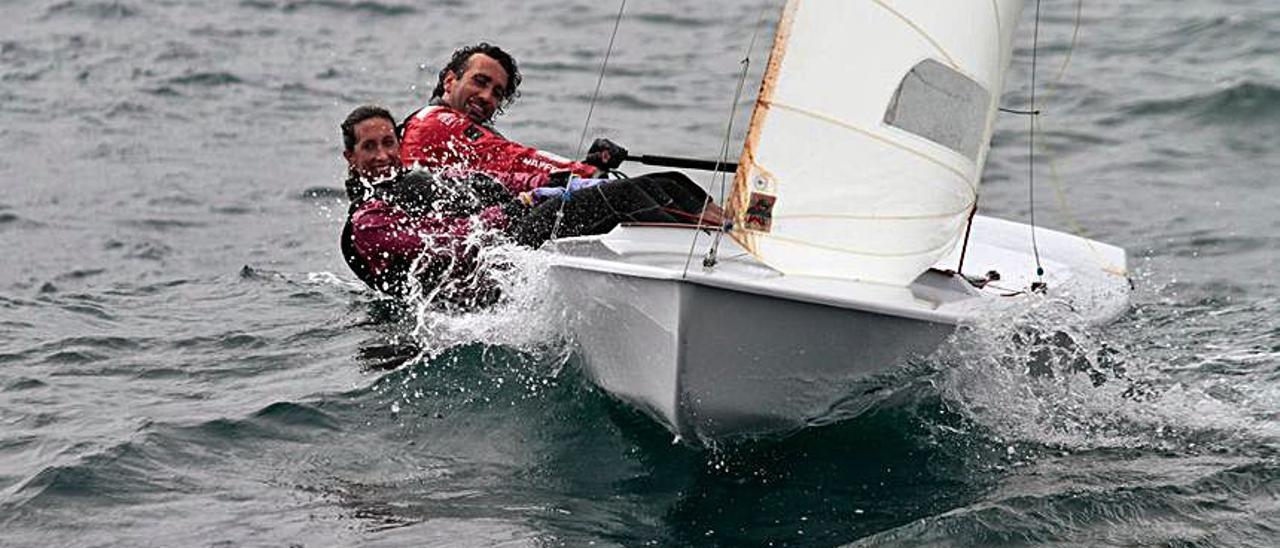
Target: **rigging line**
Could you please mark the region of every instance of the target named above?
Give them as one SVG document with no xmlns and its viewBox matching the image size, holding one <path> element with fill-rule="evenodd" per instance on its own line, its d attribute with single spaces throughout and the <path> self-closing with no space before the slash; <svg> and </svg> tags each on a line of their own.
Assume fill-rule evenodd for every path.
<svg viewBox="0 0 1280 548">
<path fill-rule="evenodd" d="M 1034 180 L 1035 172 L 1035 135 L 1037 114 L 1033 114 L 1030 118 L 1029 133 L 1028 191 L 1029 195 L 1031 236 L 1033 252 L 1036 265 L 1036 274 L 1038 282 L 1042 282 L 1041 278 L 1044 272 L 1039 252 L 1036 232 Z M 1037 0 L 1033 36 L 1030 102 L 1032 112 L 1036 112 L 1035 88 L 1036 78 L 1038 42 L 1041 0 Z"/>
<path fill-rule="evenodd" d="M 582 154 L 582 148 L 589 130 L 590 122 L 605 76 L 607 67 L 614 45 L 626 5 L 626 0 L 622 0 L 615 21 L 613 29 L 599 73 L 597 83 L 592 96 L 587 115 L 574 158 L 579 158 Z"/>
<path fill-rule="evenodd" d="M 1087 230 L 1079 223 L 1071 209 L 1061 183 L 1054 152 L 1048 144 L 1042 141 L 1038 146 L 1045 157 L 1050 173 L 1050 180 L 1053 186 L 1058 207 L 1062 214 L 1070 225 L 1073 233 L 1081 238 L 1103 271 L 1115 275 L 1128 277 L 1127 269 L 1118 266 L 1103 256 L 1089 235 Z M 1046 133 L 1042 122 L 1037 122 L 1041 125 L 1040 133 Z"/>
<path fill-rule="evenodd" d="M 1048 142 L 1041 140 L 1037 145 L 1049 168 L 1050 181 L 1053 186 L 1058 207 L 1060 212 L 1070 225 L 1073 233 L 1082 238 L 1104 272 L 1120 276 L 1128 276 L 1127 270 L 1106 259 L 1090 238 L 1087 230 L 1081 225 L 1071 209 L 1064 190 L 1054 150 Z M 1077 0 L 1071 41 L 1054 80 L 1049 84 L 1048 89 L 1040 100 L 1041 105 L 1046 105 L 1057 90 L 1064 78 L 1078 43 L 1082 24 L 1082 16 L 1084 0 Z M 1040 134 L 1047 134 L 1046 124 L 1043 119 L 1037 119 L 1036 123 Z"/>
<path fill-rule="evenodd" d="M 1053 81 L 1049 84 L 1048 89 L 1042 99 L 1042 103 L 1047 103 L 1050 97 L 1054 94 L 1064 78 L 1068 67 L 1072 59 L 1074 51 L 1078 44 L 1079 35 L 1081 27 L 1083 4 L 1085 0 L 1078 0 L 1077 3 L 1072 37 L 1062 63 Z"/>
<path fill-rule="evenodd" d="M 764 7 L 760 9 L 754 31 L 744 56 L 741 62 L 742 69 L 732 103 L 729 110 L 724 137 L 721 148 L 720 163 L 727 163 L 735 114 L 744 89 L 750 66 L 751 54 L 756 46 L 758 38 L 766 17 L 767 11 Z M 712 244 L 704 261 L 704 266 L 716 264 L 719 245 L 725 231 L 723 226 L 714 235 Z M 713 174 L 710 187 L 714 188 L 718 179 L 719 183 L 719 202 L 723 208 L 725 201 L 725 195 L 727 184 L 727 174 L 718 172 Z M 682 278 L 687 277 L 688 269 L 695 250 L 700 231 L 694 231 L 694 235 L 682 274 Z M 698 226 L 702 226 L 707 206 L 704 202 L 703 211 L 699 214 Z"/>
<path fill-rule="evenodd" d="M 1125 268 L 1117 266 L 1100 252 L 1088 232 L 1080 223 L 1071 209 L 1063 186 L 1054 149 L 1047 141 L 1041 140 L 1036 143 L 1037 149 L 1043 157 L 1049 170 L 1049 180 L 1053 187 L 1058 209 L 1070 226 L 1071 232 L 1082 239 L 1103 271 L 1114 275 L 1127 277 L 1128 273 Z M 1082 16 L 1084 0 L 1077 0 L 1076 5 L 1072 36 L 1063 60 L 1053 81 L 1048 84 L 1046 92 L 1039 99 L 1040 107 L 1033 111 L 1012 109 L 1000 107 L 999 111 L 1012 114 L 1034 116 L 1040 114 L 1059 88 L 1073 57 L 1074 51 L 1078 45 L 1082 22 Z M 1035 122 L 1039 134 L 1048 134 L 1047 124 L 1042 118 L 1036 117 Z"/>
<path fill-rule="evenodd" d="M 996 59 L 995 74 L 1004 74 L 1007 62 L 1012 54 L 1012 48 L 1005 48 L 1005 38 L 998 0 L 991 0 L 992 15 L 995 25 L 996 51 L 1000 52 Z M 979 197 L 975 188 L 975 194 L 965 227 L 965 235 L 961 247 L 960 254 L 955 272 L 964 278 L 963 269 L 969 245 L 973 222 L 977 212 Z M 997 116 L 988 116 L 984 135 L 993 135 Z M 1004 109 L 999 106 L 1000 96 L 992 96 L 992 103 L 998 111 L 1004 111 L 1017 113 L 1021 112 Z M 992 147 L 988 137 L 986 146 L 988 153 Z M 981 179 L 981 173 L 977 176 Z M 1009 40 L 1013 39 L 1011 34 Z"/>
<path fill-rule="evenodd" d="M 611 55 L 626 5 L 626 0 L 621 0 L 619 9 L 608 45 L 601 66 L 596 86 L 591 98 L 587 115 L 574 158 L 582 158 L 582 150 L 590 125 L 591 118 L 601 90 L 609 59 Z M 562 224 L 564 213 L 565 202 L 569 199 L 570 194 L 567 184 L 564 192 L 561 197 L 549 238 L 553 243 L 557 238 L 558 232 Z"/>
</svg>

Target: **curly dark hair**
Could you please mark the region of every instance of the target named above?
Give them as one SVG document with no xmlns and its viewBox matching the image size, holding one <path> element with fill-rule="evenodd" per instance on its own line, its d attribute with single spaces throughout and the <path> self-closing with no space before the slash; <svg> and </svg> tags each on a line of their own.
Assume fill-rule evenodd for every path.
<svg viewBox="0 0 1280 548">
<path fill-rule="evenodd" d="M 355 133 L 355 126 L 364 121 L 375 118 L 383 118 L 389 121 L 394 128 L 396 122 L 389 111 L 383 107 L 371 105 L 363 105 L 354 109 L 340 125 L 344 144 L 344 150 L 349 152 L 353 151 L 357 140 Z"/>
<path fill-rule="evenodd" d="M 519 96 L 518 87 L 522 80 L 516 61 L 512 56 L 499 47 L 485 42 L 474 45 L 463 47 L 454 51 L 448 64 L 439 72 L 437 85 L 433 91 L 432 96 L 433 100 L 441 98 L 444 93 L 444 83 L 446 75 L 451 72 L 457 77 L 461 77 L 465 72 L 471 57 L 475 54 L 483 54 L 494 59 L 503 67 L 508 77 L 508 83 L 504 91 L 504 95 L 499 102 L 496 114 L 500 114 Z"/>
</svg>

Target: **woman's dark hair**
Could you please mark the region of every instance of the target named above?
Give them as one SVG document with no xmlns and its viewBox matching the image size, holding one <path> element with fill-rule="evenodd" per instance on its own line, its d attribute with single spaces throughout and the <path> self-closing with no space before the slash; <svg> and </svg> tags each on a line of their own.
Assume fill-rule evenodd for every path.
<svg viewBox="0 0 1280 548">
<path fill-rule="evenodd" d="M 355 126 L 364 121 L 375 118 L 383 118 L 389 121 L 394 128 L 396 124 L 396 122 L 388 110 L 382 107 L 371 105 L 363 105 L 354 109 L 340 125 L 344 144 L 345 151 L 353 151 L 356 144 L 357 138 L 355 134 Z"/>
<path fill-rule="evenodd" d="M 504 95 L 498 105 L 497 114 L 503 113 L 505 108 L 511 104 L 518 95 L 518 87 L 522 79 L 515 60 L 512 56 L 497 46 L 484 42 L 474 45 L 461 48 L 454 51 L 448 64 L 439 72 L 437 85 L 432 94 L 432 100 L 443 97 L 444 91 L 444 83 L 446 75 L 451 72 L 458 78 L 464 75 L 471 57 L 475 54 L 483 54 L 492 58 L 500 64 L 507 74 L 508 82 L 504 91 Z"/>
</svg>

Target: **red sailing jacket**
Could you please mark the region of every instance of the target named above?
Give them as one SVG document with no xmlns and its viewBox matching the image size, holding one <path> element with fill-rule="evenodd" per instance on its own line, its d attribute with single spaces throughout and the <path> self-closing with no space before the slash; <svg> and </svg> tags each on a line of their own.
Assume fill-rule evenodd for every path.
<svg viewBox="0 0 1280 548">
<path fill-rule="evenodd" d="M 500 181 L 514 194 L 546 185 L 550 172 L 569 171 L 581 177 L 590 178 L 596 170 L 593 166 L 573 161 L 508 140 L 494 131 L 472 121 L 464 114 L 446 106 L 435 105 L 424 108 L 413 115 L 406 121 L 401 142 L 401 160 L 406 167 L 416 165 L 436 171 L 482 172 Z"/>
</svg>

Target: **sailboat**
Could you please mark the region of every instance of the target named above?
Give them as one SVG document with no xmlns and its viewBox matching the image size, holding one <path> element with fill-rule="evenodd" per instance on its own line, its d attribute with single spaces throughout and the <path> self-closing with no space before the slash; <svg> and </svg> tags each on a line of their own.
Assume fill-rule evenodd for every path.
<svg viewBox="0 0 1280 548">
<path fill-rule="evenodd" d="M 980 178 L 989 149 L 1022 0 L 789 0 L 784 7 L 725 209 L 732 221 L 723 227 L 621 226 L 604 235 L 560 239 L 548 246 L 569 316 L 567 323 L 589 376 L 604 391 L 652 416 L 678 437 L 693 443 L 788 431 L 829 420 L 832 412 L 914 358 L 930 355 L 958 328 L 1033 299 L 1064 298 L 1088 321 L 1101 324 L 1121 316 L 1128 307 L 1130 289 L 1124 249 L 1078 236 L 976 214 Z"/>
</svg>

